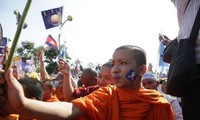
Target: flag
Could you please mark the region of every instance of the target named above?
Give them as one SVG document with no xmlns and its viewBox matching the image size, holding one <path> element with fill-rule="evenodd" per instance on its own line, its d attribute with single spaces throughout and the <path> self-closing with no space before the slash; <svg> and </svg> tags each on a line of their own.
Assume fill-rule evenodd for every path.
<svg viewBox="0 0 200 120">
<path fill-rule="evenodd" d="M 41 12 L 44 24 L 46 29 L 48 29 L 59 26 L 62 22 L 62 16 L 63 10 L 63 6 L 61 7 L 55 8 L 47 10 Z"/>
<path fill-rule="evenodd" d="M 36 65 L 25 62 L 21 62 L 21 66 L 20 67 L 21 69 L 19 70 L 22 70 L 26 72 L 30 72 L 29 73 L 33 71 L 34 71 L 35 67 L 35 66 Z"/>
<path fill-rule="evenodd" d="M 63 44 L 61 47 L 60 52 L 60 56 L 65 59 L 66 57 L 66 49 L 67 49 L 65 45 Z"/>
<path fill-rule="evenodd" d="M 3 34 L 3 30 L 1 24 L 0 25 L 0 44 L 2 42 Z"/>
<path fill-rule="evenodd" d="M 60 53 L 60 57 L 64 58 L 62 59 L 66 59 L 70 60 L 71 59 L 68 54 L 67 49 L 67 48 L 64 43 L 63 45 L 61 45 Z"/>
<path fill-rule="evenodd" d="M 6 39 L 8 38 L 4 37 L 3 36 L 2 41 L 0 45 L 0 54 L 4 54 L 4 50 L 7 45 L 8 40 Z"/>
<path fill-rule="evenodd" d="M 34 71 L 35 67 L 34 62 L 34 57 L 32 54 L 30 57 L 26 58 L 24 58 L 24 61 L 22 57 L 21 67 L 21 71 L 22 70 L 26 72 L 30 72 L 29 73 L 33 71 Z"/>
<path fill-rule="evenodd" d="M 159 57 L 159 63 L 158 64 L 160 73 L 167 73 L 167 69 L 169 69 L 169 64 L 163 61 L 163 56 L 164 46 L 160 41 L 159 50 L 159 55 L 158 53 Z"/>
<path fill-rule="evenodd" d="M 7 46 L 8 41 L 9 40 L 5 37 L 2 38 L 2 43 L 0 45 L 3 46 Z"/>
<path fill-rule="evenodd" d="M 17 10 L 15 10 L 14 13 L 16 16 L 17 23 L 16 24 L 18 25 L 20 21 L 22 16 L 21 15 L 19 11 Z M 27 28 L 28 24 L 26 23 L 23 24 L 23 29 Z"/>
<path fill-rule="evenodd" d="M 58 50 L 58 47 L 57 43 L 53 37 L 49 34 L 46 40 L 45 44 L 46 44 L 50 47 L 54 49 Z"/>
</svg>

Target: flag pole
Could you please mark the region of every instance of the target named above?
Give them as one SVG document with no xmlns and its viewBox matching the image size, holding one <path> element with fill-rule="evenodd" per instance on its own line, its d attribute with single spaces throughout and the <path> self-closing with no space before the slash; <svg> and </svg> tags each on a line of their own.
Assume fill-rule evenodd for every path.
<svg viewBox="0 0 200 120">
<path fill-rule="evenodd" d="M 16 31 L 14 39 L 10 50 L 7 62 L 4 71 L 5 69 L 5 73 L 7 71 L 11 64 L 12 58 L 14 54 L 15 49 L 19 39 L 19 37 L 21 33 L 22 27 L 23 29 L 23 24 L 27 15 L 29 9 L 31 4 L 32 0 L 27 0 L 27 2 L 23 12 L 22 17 L 17 27 L 17 31 Z"/>
<path fill-rule="evenodd" d="M 68 16 L 67 17 L 67 18 L 64 22 L 60 24 L 59 29 L 58 41 L 59 47 L 59 53 L 61 49 L 60 46 L 61 48 L 60 44 L 61 34 L 61 30 L 64 25 L 67 21 L 72 21 L 72 16 L 70 15 Z"/>
</svg>

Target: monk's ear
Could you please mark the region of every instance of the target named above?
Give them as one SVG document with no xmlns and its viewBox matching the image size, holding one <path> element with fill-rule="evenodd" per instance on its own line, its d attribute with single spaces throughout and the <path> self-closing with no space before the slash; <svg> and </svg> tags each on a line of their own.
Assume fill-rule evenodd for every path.
<svg viewBox="0 0 200 120">
<path fill-rule="evenodd" d="M 146 65 L 141 65 L 139 69 L 139 75 L 141 76 L 145 73 L 147 69 Z"/>
</svg>

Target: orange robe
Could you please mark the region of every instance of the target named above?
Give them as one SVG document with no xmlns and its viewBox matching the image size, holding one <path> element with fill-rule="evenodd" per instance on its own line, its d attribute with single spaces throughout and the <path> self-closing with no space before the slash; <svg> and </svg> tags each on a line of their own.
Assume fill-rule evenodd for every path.
<svg viewBox="0 0 200 120">
<path fill-rule="evenodd" d="M 173 113 L 171 107 L 171 106 L 163 96 L 158 92 L 154 90 L 148 90 L 144 89 L 136 90 L 126 90 L 121 88 L 117 88 L 114 86 L 106 86 L 108 87 L 103 87 L 84 97 L 73 100 L 72 103 L 74 104 L 92 119 L 97 120 L 174 120 Z"/>
<path fill-rule="evenodd" d="M 63 92 L 63 86 L 59 86 L 58 88 L 57 86 L 55 93 L 59 100 L 61 101 L 65 101 L 64 95 Z"/>
<path fill-rule="evenodd" d="M 49 102 L 59 102 L 59 100 L 56 95 L 51 95 L 50 98 L 49 98 L 45 100 L 42 101 Z"/>
</svg>

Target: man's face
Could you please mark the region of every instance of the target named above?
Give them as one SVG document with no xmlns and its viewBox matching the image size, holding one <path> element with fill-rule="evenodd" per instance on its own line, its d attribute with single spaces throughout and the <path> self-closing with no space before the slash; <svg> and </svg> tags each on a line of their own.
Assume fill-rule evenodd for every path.
<svg viewBox="0 0 200 120">
<path fill-rule="evenodd" d="M 118 87 L 127 88 L 132 88 L 134 82 L 132 82 L 125 76 L 132 70 L 134 70 L 137 74 L 138 68 L 136 67 L 136 63 L 132 56 L 130 55 L 129 50 L 124 49 L 122 50 L 118 50 L 114 52 L 113 56 L 112 65 L 113 65 L 111 71 L 112 76 L 115 84 L 117 88 Z"/>
<path fill-rule="evenodd" d="M 142 84 L 144 88 L 149 89 L 155 89 L 156 91 L 157 87 L 157 81 L 149 79 L 144 79 L 143 81 L 142 79 Z"/>
<path fill-rule="evenodd" d="M 111 68 L 109 67 L 104 66 L 102 67 L 101 68 L 99 74 L 97 78 L 97 82 L 99 86 L 105 86 L 113 84 L 114 82 L 111 75 Z"/>
</svg>

